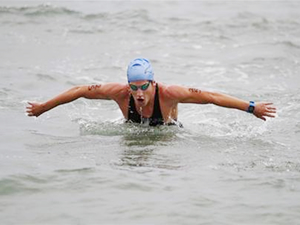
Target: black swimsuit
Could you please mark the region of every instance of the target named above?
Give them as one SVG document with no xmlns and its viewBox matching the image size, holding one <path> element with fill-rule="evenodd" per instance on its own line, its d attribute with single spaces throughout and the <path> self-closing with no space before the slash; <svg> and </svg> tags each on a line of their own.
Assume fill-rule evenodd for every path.
<svg viewBox="0 0 300 225">
<path fill-rule="evenodd" d="M 164 120 L 161 112 L 159 100 L 158 85 L 156 85 L 156 89 L 155 96 L 153 113 L 151 117 L 149 118 L 142 118 L 142 117 L 137 111 L 135 105 L 134 99 L 132 95 L 131 94 L 128 110 L 128 122 L 141 123 L 149 123 L 150 126 L 165 125 Z"/>
</svg>

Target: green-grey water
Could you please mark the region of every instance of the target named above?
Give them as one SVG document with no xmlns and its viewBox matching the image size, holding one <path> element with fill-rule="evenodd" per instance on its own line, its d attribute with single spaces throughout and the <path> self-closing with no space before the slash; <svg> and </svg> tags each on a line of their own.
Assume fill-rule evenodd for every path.
<svg viewBox="0 0 300 225">
<path fill-rule="evenodd" d="M 0 224 L 231 224 L 299 224 L 300 214 L 300 160 L 299 156 L 300 108 L 300 81 L 299 77 L 300 39 L 300 4 L 296 1 L 94 1 L 50 1 L 46 4 L 42 1 L 0 1 L 0 8 L 0 182 Z M 44 101 L 75 85 L 111 82 L 126 82 L 126 67 L 130 60 L 139 56 L 148 57 L 153 64 L 156 80 L 168 84 L 175 84 L 226 93 L 246 100 L 273 102 L 278 110 L 276 118 L 262 121 L 247 113 L 208 105 L 183 104 L 179 106 L 179 119 L 185 127 L 168 126 L 156 128 L 124 123 L 121 113 L 114 102 L 82 99 L 54 109 L 37 118 L 30 118 L 25 115 L 26 101 Z"/>
</svg>

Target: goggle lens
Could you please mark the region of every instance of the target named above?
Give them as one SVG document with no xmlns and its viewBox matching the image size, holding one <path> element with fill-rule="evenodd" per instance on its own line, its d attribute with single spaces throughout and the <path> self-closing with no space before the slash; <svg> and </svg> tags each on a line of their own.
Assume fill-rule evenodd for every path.
<svg viewBox="0 0 300 225">
<path fill-rule="evenodd" d="M 143 91 L 147 90 L 150 84 L 150 82 L 148 82 L 140 86 L 135 85 L 131 84 L 130 83 L 130 87 L 133 91 L 137 91 L 139 88 Z"/>
</svg>

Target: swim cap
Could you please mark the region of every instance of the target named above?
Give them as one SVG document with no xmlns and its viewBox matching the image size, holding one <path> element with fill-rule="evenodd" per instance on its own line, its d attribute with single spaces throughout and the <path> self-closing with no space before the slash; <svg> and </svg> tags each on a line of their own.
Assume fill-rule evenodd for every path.
<svg viewBox="0 0 300 225">
<path fill-rule="evenodd" d="M 128 82 L 132 82 L 136 81 L 145 80 L 153 81 L 154 79 L 152 67 L 149 61 L 150 60 L 148 60 L 144 58 L 137 58 L 130 62 L 129 66 L 128 64 L 127 74 Z"/>
</svg>

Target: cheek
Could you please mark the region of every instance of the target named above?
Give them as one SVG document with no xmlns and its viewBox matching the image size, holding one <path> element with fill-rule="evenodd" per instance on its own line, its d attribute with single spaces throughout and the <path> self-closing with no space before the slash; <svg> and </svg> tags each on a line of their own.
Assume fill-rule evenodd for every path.
<svg viewBox="0 0 300 225">
<path fill-rule="evenodd" d="M 151 92 L 149 91 L 145 91 L 144 94 L 145 97 L 149 98 L 151 96 Z"/>
</svg>

